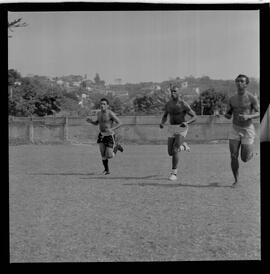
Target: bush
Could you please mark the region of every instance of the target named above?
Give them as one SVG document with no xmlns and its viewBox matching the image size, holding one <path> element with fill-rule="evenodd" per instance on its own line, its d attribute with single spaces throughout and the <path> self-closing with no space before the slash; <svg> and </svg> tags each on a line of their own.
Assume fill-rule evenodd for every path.
<svg viewBox="0 0 270 274">
<path fill-rule="evenodd" d="M 194 110 L 197 115 L 202 115 L 200 114 L 207 115 L 212 115 L 216 112 L 221 113 L 226 105 L 228 99 L 228 95 L 225 94 L 220 92 L 215 92 L 215 90 L 213 89 L 208 89 L 200 94 L 199 98 L 194 101 L 191 105 L 191 108 Z"/>
</svg>

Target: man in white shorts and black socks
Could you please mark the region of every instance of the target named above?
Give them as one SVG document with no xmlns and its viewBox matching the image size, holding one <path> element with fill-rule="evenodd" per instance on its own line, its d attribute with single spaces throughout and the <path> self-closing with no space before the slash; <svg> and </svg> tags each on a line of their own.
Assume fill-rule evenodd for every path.
<svg viewBox="0 0 270 274">
<path fill-rule="evenodd" d="M 123 152 L 123 148 L 120 144 L 116 144 L 115 139 L 115 130 L 121 126 L 121 122 L 114 112 L 109 109 L 109 101 L 105 98 L 100 99 L 100 106 L 101 110 L 97 114 L 97 120 L 93 121 L 91 118 L 87 118 L 86 121 L 94 125 L 99 125 L 100 132 L 99 133 L 97 142 L 99 146 L 100 151 L 104 168 L 103 174 L 107 175 L 110 174 L 109 167 L 109 159 L 113 158 L 118 150 Z M 113 127 L 114 122 L 116 125 Z"/>
<path fill-rule="evenodd" d="M 172 156 L 172 170 L 170 175 L 169 180 L 177 180 L 177 168 L 179 160 L 179 152 L 185 150 L 190 150 L 189 146 L 184 141 L 188 131 L 188 125 L 196 120 L 196 114 L 191 108 L 188 103 L 181 99 L 179 90 L 177 87 L 173 87 L 169 90 L 171 90 L 171 100 L 165 104 L 165 110 L 160 124 L 160 128 L 162 129 L 167 120 L 167 116 L 169 115 L 169 120 L 170 124 L 168 127 L 168 131 L 169 135 L 168 140 L 168 152 L 169 156 Z M 186 121 L 184 120 L 187 113 L 191 118 L 190 120 Z"/>
<path fill-rule="evenodd" d="M 230 118 L 233 117 L 232 125 L 231 129 L 229 133 L 229 145 L 231 157 L 231 167 L 235 181 L 234 180 L 233 186 L 237 186 L 239 175 L 239 165 L 238 158 L 241 147 L 241 160 L 245 162 L 249 161 L 253 156 L 253 145 L 256 135 L 255 128 L 251 120 L 257 118 L 260 116 L 259 104 L 257 98 L 247 91 L 247 87 L 249 83 L 249 78 L 245 75 L 240 74 L 235 80 L 236 85 L 238 93 L 229 98 L 227 112 L 224 116 L 228 119 L 232 119 Z"/>
</svg>

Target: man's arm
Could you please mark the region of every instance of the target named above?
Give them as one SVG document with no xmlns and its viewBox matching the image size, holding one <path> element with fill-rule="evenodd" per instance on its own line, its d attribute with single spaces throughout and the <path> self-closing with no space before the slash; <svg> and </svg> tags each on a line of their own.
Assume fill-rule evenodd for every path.
<svg viewBox="0 0 270 274">
<path fill-rule="evenodd" d="M 165 110 L 163 115 L 162 118 L 160 125 L 160 128 L 163 128 L 165 123 L 166 123 L 168 115 L 168 112 L 165 106 Z"/>
<path fill-rule="evenodd" d="M 115 124 L 116 122 L 116 125 L 110 129 L 113 131 L 120 127 L 122 124 L 120 120 L 116 115 L 115 113 L 111 111 L 111 119 L 112 119 Z"/>
<path fill-rule="evenodd" d="M 229 101 L 227 105 L 226 112 L 224 116 L 225 118 L 230 119 L 231 119 L 232 115 L 232 108 L 230 102 L 230 98 Z"/>
<path fill-rule="evenodd" d="M 196 121 L 197 117 L 195 112 L 190 108 L 190 109 L 187 113 L 191 118 L 187 121 L 185 122 L 188 124 L 190 124 Z"/>
<path fill-rule="evenodd" d="M 258 101 L 255 97 L 253 97 L 252 104 L 251 103 L 252 109 L 255 112 L 251 114 L 240 114 L 239 117 L 244 120 L 246 120 L 255 119 L 260 117 L 260 109 Z"/>
<path fill-rule="evenodd" d="M 254 111 L 254 113 L 250 115 L 250 119 L 255 119 L 260 117 L 260 108 L 259 103 L 257 99 L 257 98 L 254 97 L 254 101 L 252 105 L 252 107 Z"/>
<path fill-rule="evenodd" d="M 195 112 L 192 109 L 188 103 L 184 102 L 185 108 L 186 108 L 186 112 L 191 118 L 187 121 L 181 124 L 183 125 L 187 125 L 192 123 L 196 121 L 197 117 Z"/>
<path fill-rule="evenodd" d="M 187 113 L 191 118 L 187 121 L 186 120 L 186 124 L 190 124 L 196 121 L 197 117 L 194 111 L 192 110 Z"/>
<path fill-rule="evenodd" d="M 90 123 L 94 125 L 98 125 L 99 124 L 98 117 L 98 113 L 97 116 L 97 120 L 95 121 L 91 120 L 93 119 L 89 117 L 88 116 L 86 120 L 89 124 Z"/>
</svg>

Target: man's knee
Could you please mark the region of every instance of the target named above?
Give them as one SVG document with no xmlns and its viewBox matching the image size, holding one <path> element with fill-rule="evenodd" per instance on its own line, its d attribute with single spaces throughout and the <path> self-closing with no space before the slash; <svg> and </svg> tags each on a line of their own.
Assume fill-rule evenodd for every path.
<svg viewBox="0 0 270 274">
<path fill-rule="evenodd" d="M 105 154 L 108 160 L 109 159 L 110 159 L 114 157 L 115 155 L 113 151 L 113 148 L 111 148 L 107 147 L 105 153 Z"/>
<path fill-rule="evenodd" d="M 237 153 L 231 153 L 230 157 L 231 155 L 231 161 L 237 161 L 239 156 Z"/>
<path fill-rule="evenodd" d="M 252 146 L 247 144 L 243 144 L 241 148 L 241 159 L 243 162 L 247 162 L 253 158 L 253 151 Z"/>
<path fill-rule="evenodd" d="M 173 152 L 174 154 L 179 152 L 180 147 L 184 141 L 184 137 L 180 135 L 176 135 L 175 138 L 175 140 L 173 146 Z"/>
<path fill-rule="evenodd" d="M 241 153 L 241 159 L 243 162 L 247 162 L 253 158 L 253 152 L 248 152 L 250 153 L 246 153 L 242 155 Z"/>
<path fill-rule="evenodd" d="M 174 145 L 172 151 L 173 156 L 174 155 L 178 153 L 179 151 L 179 146 Z"/>
</svg>

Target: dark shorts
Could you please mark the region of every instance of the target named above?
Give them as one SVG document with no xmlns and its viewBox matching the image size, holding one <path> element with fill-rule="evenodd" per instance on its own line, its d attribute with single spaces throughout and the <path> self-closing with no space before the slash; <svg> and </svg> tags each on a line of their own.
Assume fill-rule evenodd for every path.
<svg viewBox="0 0 270 274">
<path fill-rule="evenodd" d="M 97 141 L 97 143 L 102 143 L 106 146 L 105 147 L 113 148 L 115 144 L 115 140 L 114 142 L 115 137 L 114 135 L 104 136 L 100 133 L 99 133 Z"/>
</svg>

